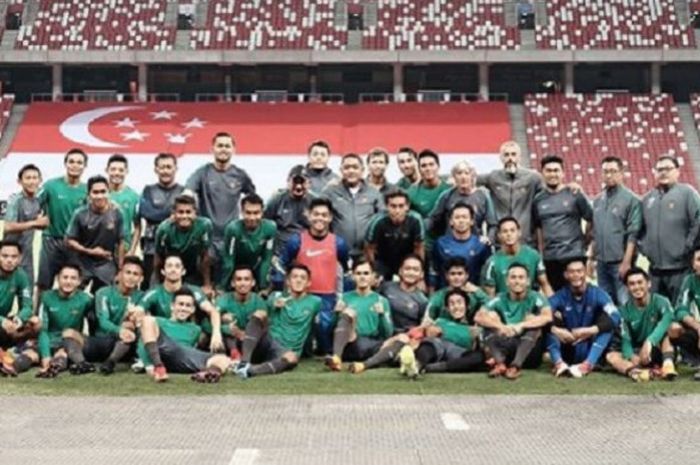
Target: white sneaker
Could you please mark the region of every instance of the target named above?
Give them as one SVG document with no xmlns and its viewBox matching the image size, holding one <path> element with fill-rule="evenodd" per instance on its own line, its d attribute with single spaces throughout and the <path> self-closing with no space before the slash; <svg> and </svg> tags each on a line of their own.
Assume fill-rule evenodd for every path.
<svg viewBox="0 0 700 465">
<path fill-rule="evenodd" d="M 554 376 L 558 378 L 563 376 L 572 375 L 569 365 L 563 362 L 561 362 L 554 366 Z"/>
<path fill-rule="evenodd" d="M 137 359 L 131 366 L 131 370 L 135 373 L 143 373 L 147 370 L 145 370 L 145 366 L 142 360 L 141 359 Z"/>
<path fill-rule="evenodd" d="M 583 377 L 584 376 L 580 368 L 579 363 L 575 365 L 569 367 L 569 372 L 573 378 L 574 378 L 578 379 Z"/>
</svg>

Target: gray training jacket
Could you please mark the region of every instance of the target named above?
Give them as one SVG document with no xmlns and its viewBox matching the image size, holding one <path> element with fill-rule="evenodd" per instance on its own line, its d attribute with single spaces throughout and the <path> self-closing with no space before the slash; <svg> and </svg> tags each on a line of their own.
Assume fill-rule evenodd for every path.
<svg viewBox="0 0 700 465">
<path fill-rule="evenodd" d="M 511 216 L 517 219 L 521 227 L 523 243 L 530 243 L 534 242 L 532 222 L 532 203 L 535 196 L 542 188 L 542 179 L 540 174 L 533 170 L 518 168 L 514 176 L 502 169 L 494 170 L 487 174 L 478 175 L 476 185 L 486 187 L 490 193 L 497 221 L 505 217 Z"/>
<path fill-rule="evenodd" d="M 681 270 L 690 266 L 690 256 L 696 243 L 700 229 L 700 197 L 695 189 L 686 184 L 677 183 L 665 192 L 659 188 L 655 188 L 647 193 L 642 199 L 644 225 L 640 239 L 640 248 L 642 253 L 649 258 L 653 270 Z"/>
<path fill-rule="evenodd" d="M 363 249 L 365 234 L 373 216 L 377 213 L 384 210 L 384 204 L 381 194 L 373 187 L 367 185 L 365 181 L 361 181 L 360 189 L 354 197 L 342 181 L 330 183 L 323 192 L 322 196 L 328 198 L 332 203 L 335 210 L 332 225 L 333 232 L 343 238 L 347 243 L 351 256 L 355 257 L 363 253 Z"/>
</svg>

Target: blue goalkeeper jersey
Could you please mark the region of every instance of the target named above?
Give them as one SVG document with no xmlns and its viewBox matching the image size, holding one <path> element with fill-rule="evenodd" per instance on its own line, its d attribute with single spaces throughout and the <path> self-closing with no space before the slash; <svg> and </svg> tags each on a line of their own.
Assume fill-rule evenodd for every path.
<svg viewBox="0 0 700 465">
<path fill-rule="evenodd" d="M 444 266 L 449 259 L 455 257 L 462 257 L 467 263 L 469 275 L 469 281 L 478 285 L 480 282 L 481 270 L 487 260 L 491 255 L 491 248 L 481 242 L 479 236 L 473 234 L 466 240 L 457 240 L 451 232 L 438 238 L 433 247 L 433 257 L 429 279 L 431 285 L 438 289 L 446 286 L 444 275 L 445 271 Z"/>
<path fill-rule="evenodd" d="M 620 322 L 620 315 L 610 296 L 600 288 L 596 286 L 588 284 L 584 293 L 580 298 L 576 298 L 568 285 L 555 293 L 549 300 L 556 322 L 558 313 L 563 321 L 563 326 L 569 330 L 577 328 L 594 326 L 599 317 L 601 312 L 605 312 L 612 320 L 616 328 Z"/>
</svg>

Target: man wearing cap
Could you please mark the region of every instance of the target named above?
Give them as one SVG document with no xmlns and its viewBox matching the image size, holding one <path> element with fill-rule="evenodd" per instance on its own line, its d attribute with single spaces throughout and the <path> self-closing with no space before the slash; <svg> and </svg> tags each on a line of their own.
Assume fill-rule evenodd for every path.
<svg viewBox="0 0 700 465">
<path fill-rule="evenodd" d="M 284 246 L 291 236 L 308 228 L 309 224 L 306 214 L 311 201 L 316 196 L 310 192 L 311 183 L 306 168 L 301 165 L 296 165 L 290 170 L 287 180 L 287 188 L 279 190 L 270 200 L 267 204 L 264 213 L 264 218 L 273 221 L 277 226 L 277 234 L 274 249 L 275 255 L 279 255 Z"/>
</svg>

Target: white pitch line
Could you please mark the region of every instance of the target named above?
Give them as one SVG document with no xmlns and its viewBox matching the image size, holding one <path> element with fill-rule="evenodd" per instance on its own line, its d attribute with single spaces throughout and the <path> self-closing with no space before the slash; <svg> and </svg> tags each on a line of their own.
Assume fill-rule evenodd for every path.
<svg viewBox="0 0 700 465">
<path fill-rule="evenodd" d="M 260 452 L 258 449 L 236 449 L 233 454 L 229 463 L 229 465 L 254 465 L 255 462 Z"/>
<path fill-rule="evenodd" d="M 466 431 L 470 429 L 470 426 L 464 420 L 460 414 L 454 413 L 449 412 L 447 413 L 441 413 L 441 419 L 443 424 L 447 430 L 458 431 Z"/>
</svg>

